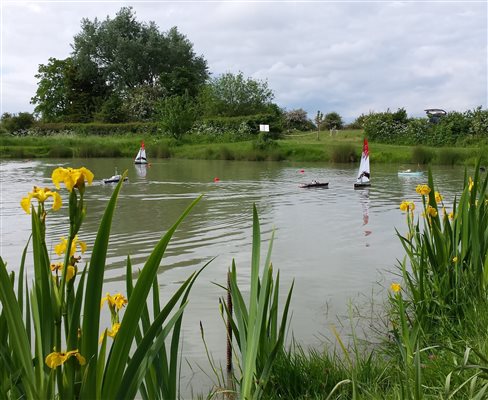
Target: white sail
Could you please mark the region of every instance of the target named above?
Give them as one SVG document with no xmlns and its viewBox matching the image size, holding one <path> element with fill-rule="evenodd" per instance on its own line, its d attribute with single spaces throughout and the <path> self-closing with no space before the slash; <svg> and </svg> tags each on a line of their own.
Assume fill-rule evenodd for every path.
<svg viewBox="0 0 488 400">
<path fill-rule="evenodd" d="M 362 154 L 358 173 L 357 180 L 356 184 L 368 184 L 370 181 L 370 173 L 369 152 L 368 143 L 366 138 L 365 137 L 364 141 Z"/>
<path fill-rule="evenodd" d="M 148 163 L 147 160 L 144 142 L 142 142 L 140 148 L 134 161 L 136 165 L 137 164 L 146 164 Z"/>
</svg>

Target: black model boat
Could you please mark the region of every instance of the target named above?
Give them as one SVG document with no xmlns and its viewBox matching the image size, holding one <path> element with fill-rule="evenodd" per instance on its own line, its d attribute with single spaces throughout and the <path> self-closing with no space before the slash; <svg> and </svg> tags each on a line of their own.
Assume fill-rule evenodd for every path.
<svg viewBox="0 0 488 400">
<path fill-rule="evenodd" d="M 320 182 L 314 180 L 310 183 L 301 184 L 300 187 L 303 188 L 327 188 L 329 184 L 328 182 L 324 183 Z"/>
</svg>

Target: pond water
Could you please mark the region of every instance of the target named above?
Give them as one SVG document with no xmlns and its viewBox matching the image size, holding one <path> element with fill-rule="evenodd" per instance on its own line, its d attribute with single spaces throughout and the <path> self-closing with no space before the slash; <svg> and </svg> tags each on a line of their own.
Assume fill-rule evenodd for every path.
<svg viewBox="0 0 488 400">
<path fill-rule="evenodd" d="M 394 230 L 406 231 L 405 215 L 398 208 L 402 200 L 414 200 L 421 209 L 420 197 L 415 193 L 415 185 L 427 182 L 427 177 L 398 177 L 397 171 L 407 166 L 375 164 L 372 158 L 372 187 L 366 190 L 353 190 L 357 169 L 356 165 L 340 165 L 215 161 L 156 160 L 148 167 L 134 166 L 131 160 L 114 159 L 26 160 L 1 162 L 1 255 L 11 269 L 17 269 L 22 251 L 30 233 L 30 219 L 20 207 L 19 201 L 34 185 L 52 187 L 51 172 L 57 166 L 86 167 L 95 173 L 95 183 L 85 191 L 88 214 L 79 235 L 90 247 L 93 243 L 101 216 L 114 187 L 103 183 L 102 179 L 110 177 L 116 168 L 120 171 L 128 170 L 129 182 L 122 188 L 114 218 L 108 256 L 104 292 L 125 292 L 125 266 L 127 255 L 131 256 L 134 270 L 140 269 L 157 242 L 192 200 L 204 193 L 203 198 L 177 231 L 167 250 L 159 271 L 159 280 L 163 300 L 169 297 L 190 274 L 216 256 L 198 279 L 192 291 L 183 324 L 183 356 L 193 366 L 194 377 L 184 362 L 183 380 L 198 388 L 210 385 L 209 379 L 199 372 L 197 365 L 209 370 L 200 333 L 199 321 L 203 324 L 207 344 L 215 359 L 225 363 L 225 329 L 219 313 L 218 300 L 224 293 L 215 283 L 225 285 L 227 270 L 235 258 L 242 288 L 249 289 L 252 217 L 252 204 L 256 204 L 260 217 L 264 256 L 273 230 L 275 234 L 272 258 L 274 268 L 280 270 L 282 299 L 294 279 L 295 285 L 291 306 L 292 318 L 289 334 L 304 346 L 319 346 L 325 337 L 330 337 L 330 324 L 337 322 L 336 316 L 346 314 L 349 299 L 365 304 L 395 278 L 392 272 L 404 253 Z M 447 205 L 461 191 L 464 168 L 435 167 L 433 171 L 437 189 L 442 193 Z M 52 250 L 61 236 L 67 236 L 67 206 L 48 218 L 47 244 Z M 303 189 L 298 186 L 313 179 L 329 182 L 329 189 Z M 67 190 L 62 190 L 63 201 L 67 200 Z M 89 262 L 89 249 L 82 260 Z"/>
</svg>

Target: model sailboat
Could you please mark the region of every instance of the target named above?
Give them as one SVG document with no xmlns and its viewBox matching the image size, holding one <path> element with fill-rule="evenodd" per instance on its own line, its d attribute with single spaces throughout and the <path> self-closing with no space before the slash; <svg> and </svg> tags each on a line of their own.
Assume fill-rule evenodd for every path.
<svg viewBox="0 0 488 400">
<path fill-rule="evenodd" d="M 134 161 L 135 164 L 145 164 L 149 163 L 147 161 L 145 146 L 143 140 L 141 143 L 141 146 Z"/>
<path fill-rule="evenodd" d="M 363 149 L 360 164 L 357 178 L 357 182 L 354 184 L 354 188 L 362 188 L 370 186 L 370 170 L 369 153 L 368 142 L 365 137 L 363 145 Z"/>
</svg>

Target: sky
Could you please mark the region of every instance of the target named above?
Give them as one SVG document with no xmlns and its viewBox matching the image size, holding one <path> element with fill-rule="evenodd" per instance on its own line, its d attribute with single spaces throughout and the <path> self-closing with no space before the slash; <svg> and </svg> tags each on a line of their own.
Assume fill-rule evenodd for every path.
<svg viewBox="0 0 488 400">
<path fill-rule="evenodd" d="M 121 7 L 132 6 L 139 21 L 154 21 L 163 32 L 174 26 L 193 43 L 195 54 L 204 56 L 213 78 L 227 72 L 235 73 L 242 72 L 246 77 L 266 81 L 275 94 L 275 103 L 287 110 L 303 108 L 312 119 L 319 110 L 324 113 L 337 112 L 349 123 L 362 114 L 405 108 L 409 116 L 422 117 L 426 108 L 441 108 L 447 111 L 464 111 L 480 106 L 486 109 L 488 101 L 488 1 L 194 1 L 43 1 L 1 0 L 1 54 L 1 113 L 33 112 L 35 106 L 29 103 L 37 88 L 36 74 L 40 63 L 45 65 L 50 57 L 61 59 L 70 56 L 74 36 L 81 31 L 80 23 L 83 18 L 104 20 L 108 16 L 112 19 Z"/>
</svg>

